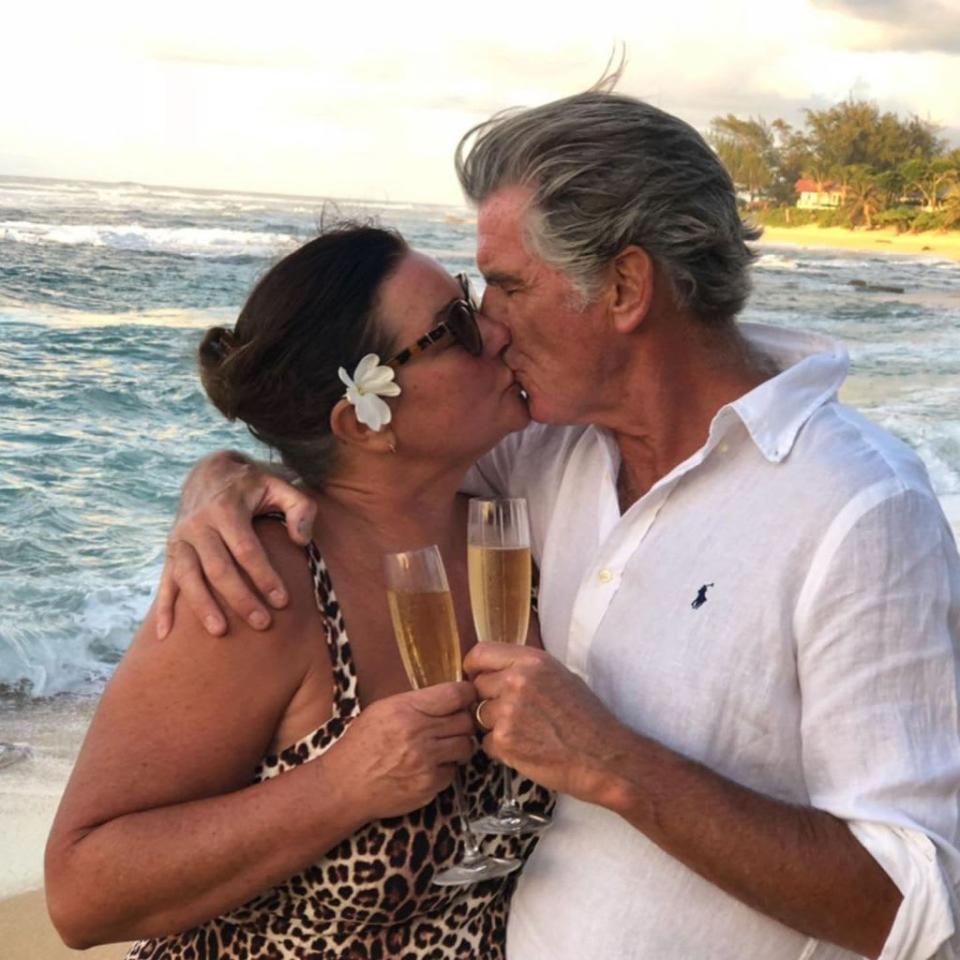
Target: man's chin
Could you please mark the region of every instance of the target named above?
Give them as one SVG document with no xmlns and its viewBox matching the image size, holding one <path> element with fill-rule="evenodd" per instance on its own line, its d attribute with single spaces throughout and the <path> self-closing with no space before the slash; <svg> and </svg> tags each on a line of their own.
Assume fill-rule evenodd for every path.
<svg viewBox="0 0 960 960">
<path fill-rule="evenodd" d="M 567 426 L 572 425 L 576 422 L 567 417 L 563 417 L 560 411 L 553 409 L 537 394 L 527 394 L 526 404 L 530 420 L 534 422 L 559 426 Z"/>
<path fill-rule="evenodd" d="M 518 383 L 518 394 L 528 414 L 528 422 L 531 421 L 544 424 L 551 424 L 561 426 L 571 425 L 571 420 L 562 418 L 556 409 L 551 409 L 550 404 L 546 402 L 541 393 L 532 393 Z"/>
<path fill-rule="evenodd" d="M 539 399 L 539 395 L 533 393 L 521 385 L 519 391 L 519 395 L 532 420 L 538 420 L 536 413 L 537 408 L 543 406 Z"/>
<path fill-rule="evenodd" d="M 514 429 L 522 429 L 528 425 L 531 419 L 527 394 L 522 388 L 517 387 L 516 391 L 517 405 L 517 420 L 518 426 Z"/>
</svg>

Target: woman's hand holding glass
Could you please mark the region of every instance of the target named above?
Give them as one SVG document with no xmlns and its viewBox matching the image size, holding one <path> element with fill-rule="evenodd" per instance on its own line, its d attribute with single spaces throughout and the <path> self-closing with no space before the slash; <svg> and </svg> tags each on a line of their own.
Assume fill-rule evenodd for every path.
<svg viewBox="0 0 960 960">
<path fill-rule="evenodd" d="M 362 813 L 363 822 L 406 814 L 425 805 L 453 782 L 456 765 L 468 761 L 474 750 L 472 708 L 475 698 L 471 683 L 450 682 L 384 698 L 366 706 L 351 724 L 342 738 L 326 754 L 325 781 L 336 785 L 344 794 L 345 801 Z"/>
<path fill-rule="evenodd" d="M 462 659 L 454 609 L 441 556 L 436 545 L 424 549 L 386 555 L 385 570 L 391 616 L 400 652 L 411 686 L 423 692 L 432 689 L 431 685 L 462 680 Z M 504 876 L 520 866 L 520 861 L 483 855 L 466 814 L 460 774 L 458 769 L 453 779 L 456 792 L 457 811 L 462 824 L 464 840 L 464 856 L 460 862 L 434 876 L 433 883 L 440 885 L 463 885 Z"/>
</svg>

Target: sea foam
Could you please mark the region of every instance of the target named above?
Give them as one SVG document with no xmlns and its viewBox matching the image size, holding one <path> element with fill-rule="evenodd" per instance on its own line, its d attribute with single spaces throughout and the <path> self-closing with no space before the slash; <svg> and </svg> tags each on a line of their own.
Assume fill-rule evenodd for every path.
<svg viewBox="0 0 960 960">
<path fill-rule="evenodd" d="M 195 353 L 203 329 L 214 323 L 231 323 L 257 277 L 286 249 L 315 233 L 326 203 L 322 198 L 295 198 L 158 187 L 0 179 L 0 516 L 0 688 L 35 698 L 102 689 L 149 607 L 183 476 L 198 457 L 218 447 L 258 450 L 241 425 L 229 425 L 206 401 L 197 379 Z M 960 267 L 938 260 L 765 246 L 744 319 L 815 331 L 842 339 L 850 349 L 853 370 L 843 397 L 913 446 L 926 463 L 934 487 L 955 521 L 960 512 Z M 451 271 L 473 270 L 474 228 L 440 207 L 339 203 L 340 214 L 377 218 L 403 232 L 413 246 L 433 254 Z M 849 286 L 850 279 L 905 287 L 903 295 L 874 295 Z"/>
<path fill-rule="evenodd" d="M 181 256 L 223 258 L 243 256 L 262 258 L 279 256 L 296 246 L 303 239 L 290 234 L 211 228 L 185 227 L 151 227 L 134 222 L 124 226 L 93 224 L 55 224 L 25 221 L 0 221 L 0 240 L 17 243 L 40 245 L 50 244 L 72 246 L 83 245 L 144 252 L 157 252 L 177 254 Z"/>
</svg>

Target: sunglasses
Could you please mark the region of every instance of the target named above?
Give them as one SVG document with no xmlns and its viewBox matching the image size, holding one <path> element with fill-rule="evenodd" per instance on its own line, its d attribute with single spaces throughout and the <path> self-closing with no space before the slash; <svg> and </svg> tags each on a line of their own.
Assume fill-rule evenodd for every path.
<svg viewBox="0 0 960 960">
<path fill-rule="evenodd" d="M 462 293 L 462 297 L 454 299 L 443 308 L 438 315 L 439 321 L 436 326 L 419 338 L 416 342 L 397 353 L 386 365 L 396 369 L 431 347 L 450 338 L 474 356 L 480 356 L 483 350 L 483 340 L 476 316 L 479 309 L 468 278 L 466 274 L 460 273 L 456 278 Z"/>
</svg>

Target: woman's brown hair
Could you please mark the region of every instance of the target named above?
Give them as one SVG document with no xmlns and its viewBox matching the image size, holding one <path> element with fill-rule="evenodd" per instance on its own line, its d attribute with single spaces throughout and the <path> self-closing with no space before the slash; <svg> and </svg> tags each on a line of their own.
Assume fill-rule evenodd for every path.
<svg viewBox="0 0 960 960">
<path fill-rule="evenodd" d="M 218 326 L 208 330 L 198 350 L 201 381 L 210 399 L 227 418 L 242 420 L 253 435 L 277 451 L 285 463 L 309 486 L 318 487 L 332 467 L 335 445 L 328 422 L 331 411 L 345 391 L 336 371 L 342 366 L 351 374 L 362 356 L 370 352 L 386 358 L 394 347 L 377 322 L 377 304 L 379 289 L 408 249 L 402 237 L 393 231 L 350 223 L 334 226 L 278 262 L 262 277 L 245 303 L 233 331 Z"/>
</svg>

